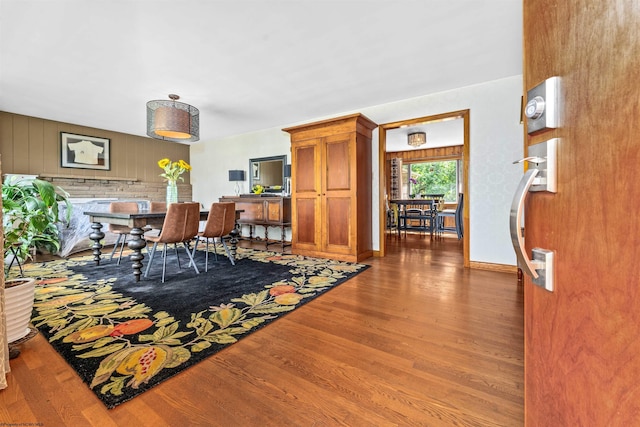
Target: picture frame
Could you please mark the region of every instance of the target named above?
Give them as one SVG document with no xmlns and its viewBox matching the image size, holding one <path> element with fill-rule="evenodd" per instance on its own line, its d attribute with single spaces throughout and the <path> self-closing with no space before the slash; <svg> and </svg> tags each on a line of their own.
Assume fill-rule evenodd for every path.
<svg viewBox="0 0 640 427">
<path fill-rule="evenodd" d="M 102 170 L 110 170 L 110 139 L 69 133 L 65 132 L 60 132 L 61 154 L 61 166 L 65 168 L 72 168 Z"/>
<path fill-rule="evenodd" d="M 253 163 L 252 164 L 252 169 L 253 179 L 255 180 L 259 180 L 260 178 L 260 164 L 256 162 L 255 162 Z"/>
</svg>

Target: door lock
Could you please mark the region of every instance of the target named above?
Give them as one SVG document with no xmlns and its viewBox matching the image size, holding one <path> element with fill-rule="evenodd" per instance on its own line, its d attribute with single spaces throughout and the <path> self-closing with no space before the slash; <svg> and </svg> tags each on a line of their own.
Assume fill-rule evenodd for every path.
<svg viewBox="0 0 640 427">
<path fill-rule="evenodd" d="M 527 130 L 529 134 L 545 129 L 552 129 L 560 126 L 559 110 L 560 78 L 555 76 L 544 81 L 527 92 L 527 102 L 524 109 L 524 113 L 527 118 Z"/>
</svg>

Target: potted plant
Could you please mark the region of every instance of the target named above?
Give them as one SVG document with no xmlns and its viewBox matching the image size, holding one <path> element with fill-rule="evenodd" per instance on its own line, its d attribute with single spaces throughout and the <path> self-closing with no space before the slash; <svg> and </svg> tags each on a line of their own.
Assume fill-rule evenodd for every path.
<svg viewBox="0 0 640 427">
<path fill-rule="evenodd" d="M 68 199 L 68 194 L 60 188 L 56 188 L 49 182 L 38 179 L 20 179 L 16 177 L 10 177 L 2 186 L 3 227 L 4 233 L 4 254 L 14 254 L 21 263 L 31 256 L 31 249 L 45 250 L 51 253 L 57 252 L 60 247 L 59 233 L 56 223 L 60 222 L 58 202 L 66 203 L 66 221 L 69 221 L 71 213 L 71 205 Z"/>
<path fill-rule="evenodd" d="M 43 249 L 53 253 L 60 249 L 59 233 L 56 224 L 59 220 L 58 202 L 64 202 L 67 206 L 67 223 L 71 213 L 71 205 L 68 200 L 68 194 L 61 189 L 57 189 L 49 182 L 37 179 L 18 179 L 11 177 L 2 186 L 2 207 L 4 239 L 4 254 L 16 258 L 21 263 L 31 257 L 31 249 Z M 30 331 L 29 326 L 33 305 L 35 286 L 35 279 L 27 278 L 10 279 L 5 282 L 5 302 L 8 342 L 12 343 L 25 337 Z M 5 260 L 5 265 L 11 265 L 11 260 Z"/>
<path fill-rule="evenodd" d="M 6 320 L 7 342 L 11 344 L 25 337 L 30 331 L 29 324 L 32 314 L 36 280 L 33 278 L 18 278 L 16 279 L 10 279 L 5 281 L 5 306 Z"/>
</svg>

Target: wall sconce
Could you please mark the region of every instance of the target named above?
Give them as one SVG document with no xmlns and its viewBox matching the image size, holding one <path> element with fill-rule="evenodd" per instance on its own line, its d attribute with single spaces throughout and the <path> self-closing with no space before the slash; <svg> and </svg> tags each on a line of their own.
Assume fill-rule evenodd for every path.
<svg viewBox="0 0 640 427">
<path fill-rule="evenodd" d="M 245 171 L 243 170 L 230 170 L 228 171 L 229 175 L 229 181 L 231 182 L 235 182 L 235 190 L 236 196 L 239 196 L 240 192 L 240 186 L 239 182 L 244 181 L 245 181 Z"/>
<path fill-rule="evenodd" d="M 415 147 L 417 147 L 426 144 L 426 133 L 424 132 L 416 132 L 408 134 L 408 145 Z"/>
<path fill-rule="evenodd" d="M 180 96 L 173 94 L 169 95 L 170 100 L 155 100 L 147 102 L 147 135 L 153 138 L 163 140 L 175 142 L 194 142 L 199 140 L 199 110 L 193 106 L 177 101 Z"/>
</svg>

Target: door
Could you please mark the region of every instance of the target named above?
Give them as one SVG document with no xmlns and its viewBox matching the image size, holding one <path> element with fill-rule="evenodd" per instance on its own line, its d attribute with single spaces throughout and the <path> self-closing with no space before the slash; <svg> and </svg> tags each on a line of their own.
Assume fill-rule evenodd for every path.
<svg viewBox="0 0 640 427">
<path fill-rule="evenodd" d="M 354 253 L 353 245 L 356 238 L 356 231 L 354 227 L 356 211 L 354 201 L 354 193 L 351 189 L 355 187 L 354 169 L 352 165 L 355 160 L 355 132 L 324 137 L 322 161 L 321 159 L 323 174 L 322 178 L 323 228 L 323 244 L 322 251 L 334 254 L 342 254 L 349 255 Z"/>
<path fill-rule="evenodd" d="M 636 0 L 601 1 L 574 0 L 528 0 L 523 2 L 524 22 L 524 92 L 554 74 L 561 78 L 561 127 L 524 137 L 529 145 L 555 137 L 560 137 L 558 152 L 558 192 L 554 194 L 531 193 L 525 206 L 525 239 L 528 252 L 535 246 L 555 252 L 555 291 L 549 292 L 525 280 L 525 420 L 527 426 L 637 426 L 640 409 L 640 223 L 637 211 L 640 194 L 640 3 Z"/>
<path fill-rule="evenodd" d="M 320 148 L 321 138 L 317 138 L 298 142 L 292 142 L 292 165 L 295 169 L 292 174 L 292 244 L 294 248 L 307 251 L 319 251 L 321 243 L 320 219 L 321 205 L 320 156 Z"/>
</svg>

